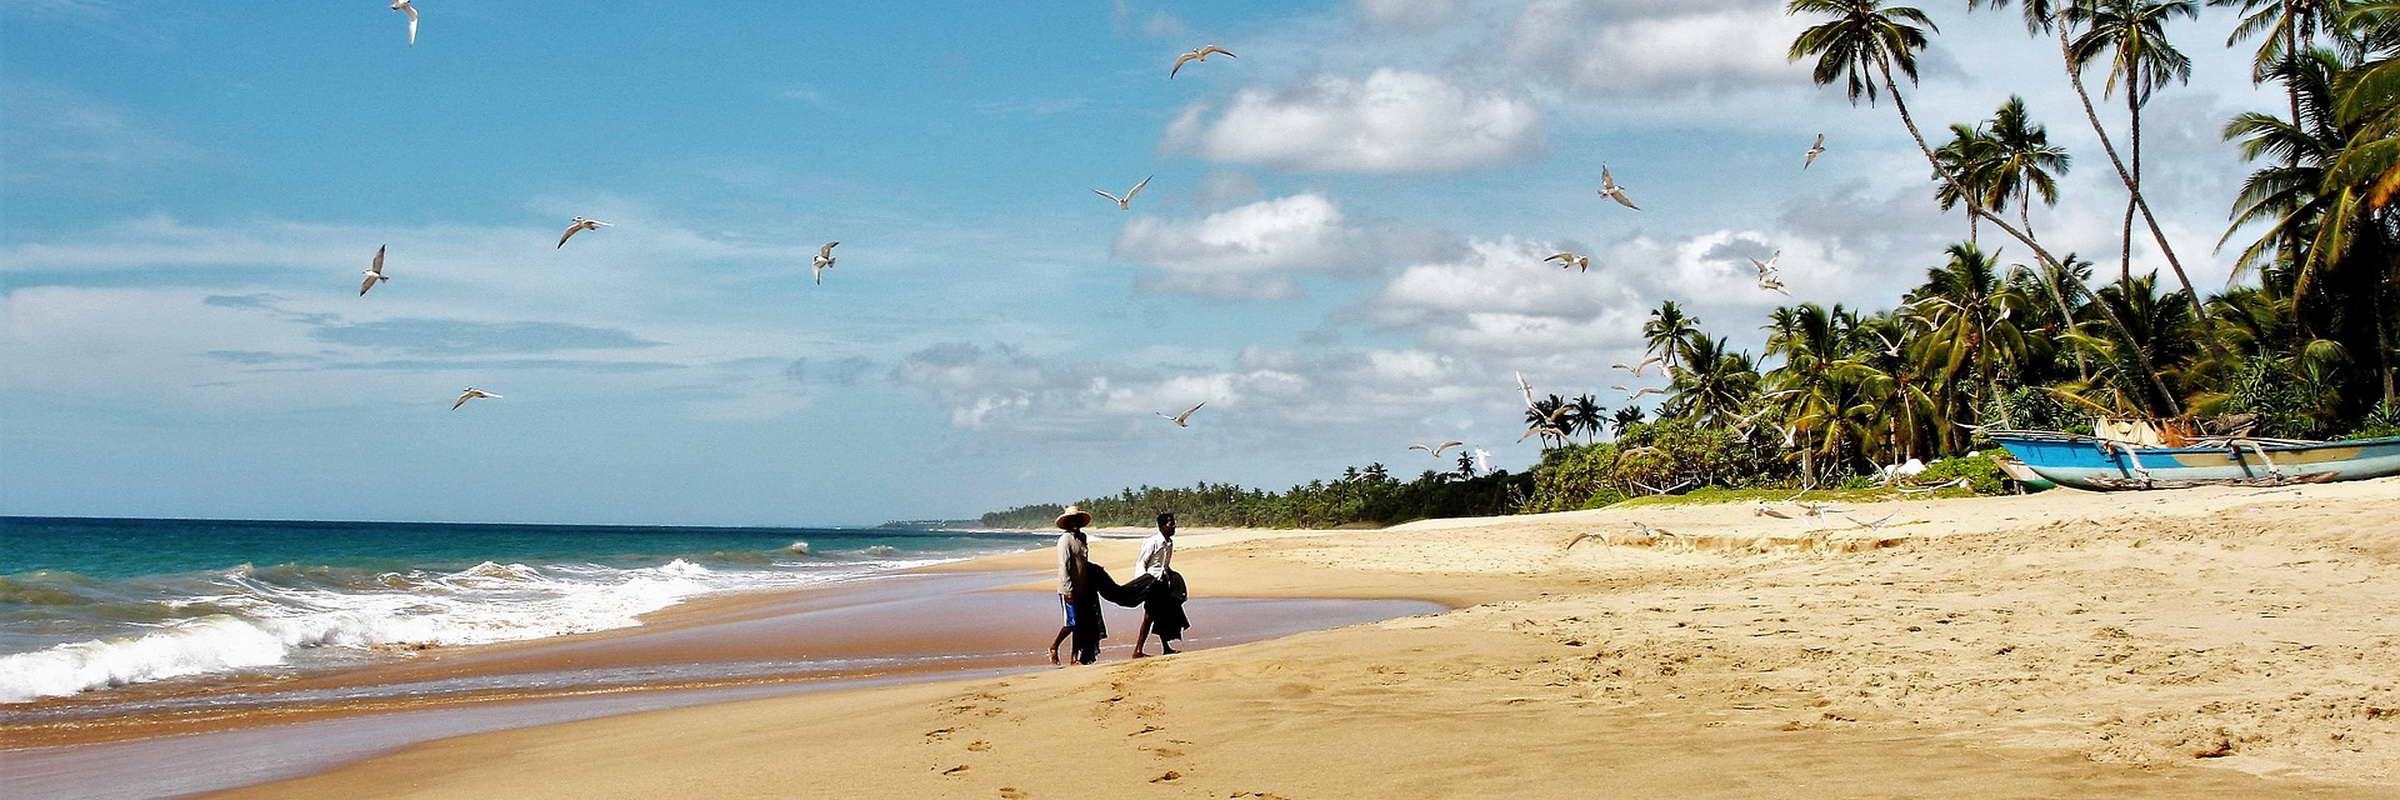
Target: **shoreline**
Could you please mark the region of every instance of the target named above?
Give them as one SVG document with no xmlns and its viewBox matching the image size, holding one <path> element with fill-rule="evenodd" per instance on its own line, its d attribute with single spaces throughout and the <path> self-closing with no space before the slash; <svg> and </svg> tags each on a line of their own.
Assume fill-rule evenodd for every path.
<svg viewBox="0 0 2400 800">
<path fill-rule="evenodd" d="M 2400 530 L 2400 480 L 2264 490 L 2228 489 L 1892 502 L 1858 507 L 1862 516 L 1896 515 L 1884 528 L 1754 517 L 1746 506 L 1646 508 L 1423 522 L 1375 531 L 1229 533 L 1188 543 L 1177 558 L 1199 594 L 1432 597 L 1455 610 L 1134 662 L 713 704 L 431 741 L 307 777 L 230 792 L 225 797 L 445 797 L 466 794 L 1055 796 L 1107 787 L 1158 787 L 1189 796 L 1556 796 L 1593 790 L 1780 798 L 1809 787 L 1853 795 L 2256 797 L 2394 797 L 2400 762 Z M 1094 559 L 1113 564 L 1132 543 L 1098 540 Z"/>
</svg>

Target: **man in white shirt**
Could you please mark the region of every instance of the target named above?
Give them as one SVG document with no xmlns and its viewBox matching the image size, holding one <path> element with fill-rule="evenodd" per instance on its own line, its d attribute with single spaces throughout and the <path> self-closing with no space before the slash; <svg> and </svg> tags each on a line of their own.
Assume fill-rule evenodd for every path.
<svg viewBox="0 0 2400 800">
<path fill-rule="evenodd" d="M 1188 623 L 1181 610 L 1183 589 L 1178 576 L 1171 569 L 1176 527 L 1175 515 L 1170 512 L 1157 515 L 1158 533 L 1145 540 L 1135 566 L 1137 574 L 1128 585 L 1142 584 L 1146 596 L 1143 602 L 1144 613 L 1138 629 L 1132 657 L 1147 657 L 1143 649 L 1153 629 L 1155 619 L 1162 654 L 1175 654 L 1170 642 L 1180 638 Z"/>
</svg>

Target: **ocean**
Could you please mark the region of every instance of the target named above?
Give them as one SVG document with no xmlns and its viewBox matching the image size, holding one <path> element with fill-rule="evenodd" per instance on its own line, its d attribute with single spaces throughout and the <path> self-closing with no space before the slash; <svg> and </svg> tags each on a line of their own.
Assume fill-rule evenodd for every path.
<svg viewBox="0 0 2400 800">
<path fill-rule="evenodd" d="M 581 633 L 637 625 L 639 616 L 705 594 L 790 588 L 1047 545 L 1050 535 L 894 529 L 754 528 L 0 517 L 0 704 L 193 676 L 294 670 L 369 662 L 415 646 L 479 644 Z"/>
</svg>

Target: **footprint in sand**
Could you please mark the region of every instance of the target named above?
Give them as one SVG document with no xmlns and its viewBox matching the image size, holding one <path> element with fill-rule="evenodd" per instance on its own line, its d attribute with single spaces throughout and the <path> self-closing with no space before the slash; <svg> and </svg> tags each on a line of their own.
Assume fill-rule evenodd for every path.
<svg viewBox="0 0 2400 800">
<path fill-rule="evenodd" d="M 961 764 L 942 771 L 941 774 L 945 776 L 957 776 L 965 773 L 969 771 L 969 766 Z"/>
<path fill-rule="evenodd" d="M 966 749 L 971 752 L 982 752 L 989 751 L 992 746 L 990 742 L 985 740 L 978 740 L 967 745 Z"/>
<path fill-rule="evenodd" d="M 1172 782 L 1178 780 L 1182 777 L 1180 773 L 1175 771 L 1170 770 L 1157 777 L 1150 780 L 1151 783 Z"/>
<path fill-rule="evenodd" d="M 1022 800 L 1030 796 L 1027 793 L 1013 787 L 1001 787 L 998 791 L 1000 797 L 1004 800 Z"/>
</svg>

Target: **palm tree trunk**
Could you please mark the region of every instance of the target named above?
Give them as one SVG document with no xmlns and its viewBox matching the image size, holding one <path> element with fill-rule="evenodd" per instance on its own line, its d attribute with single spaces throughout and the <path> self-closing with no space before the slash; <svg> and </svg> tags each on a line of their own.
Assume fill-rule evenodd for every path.
<svg viewBox="0 0 2400 800">
<path fill-rule="evenodd" d="M 2056 25 L 2064 67 L 2103 149 L 2129 191 L 2130 201 L 2139 211 L 2154 239 L 2196 309 L 2202 309 L 2204 305 L 2189 281 L 2185 271 L 2138 188 L 2138 178 L 2119 156 L 2096 113 L 2096 109 L 2082 81 L 2071 54 L 2072 48 L 2066 25 Z M 2203 337 L 2205 345 L 2215 351 L 2223 346 L 2212 337 Z M 2205 316 L 2206 311 L 2198 311 L 2199 316 Z"/>
<path fill-rule="evenodd" d="M 1878 68 L 1904 125 L 1921 151 L 1942 178 L 1963 194 L 1964 190 L 1957 178 L 1944 170 L 1907 109 L 1904 99 L 1892 78 L 1888 63 L 1878 61 Z M 2132 351 L 2138 366 L 2145 371 L 2167 416 L 2180 416 L 2180 404 L 2165 384 L 2146 349 L 2135 346 Z M 2031 249 L 2039 261 L 2066 272 L 2065 266 L 2027 234 L 1977 206 L 1970 205 L 1970 213 L 1984 216 L 1999 228 Z M 2113 328 L 2129 343 L 2135 342 L 2129 327 L 2086 286 L 2079 281 L 2078 287 L 2100 310 Z M 2084 101 L 2088 113 L 2092 110 L 2087 94 Z M 2075 82 L 2080 93 L 2081 85 L 2078 77 Z M 2105 147 L 2108 141 L 2103 133 L 2102 141 Z M 2072 78 L 2073 72 L 2071 62 L 2069 69 Z"/>
<path fill-rule="evenodd" d="M 2138 89 L 2128 86 L 2127 100 L 2130 124 L 2130 139 L 2132 159 L 2131 177 L 2127 184 L 2129 193 L 2122 228 L 2120 273 L 2121 281 L 2130 281 L 2130 254 L 2133 221 L 2136 210 L 2135 198 L 2139 196 L 2141 139 L 2140 134 L 2140 109 Z"/>
</svg>

